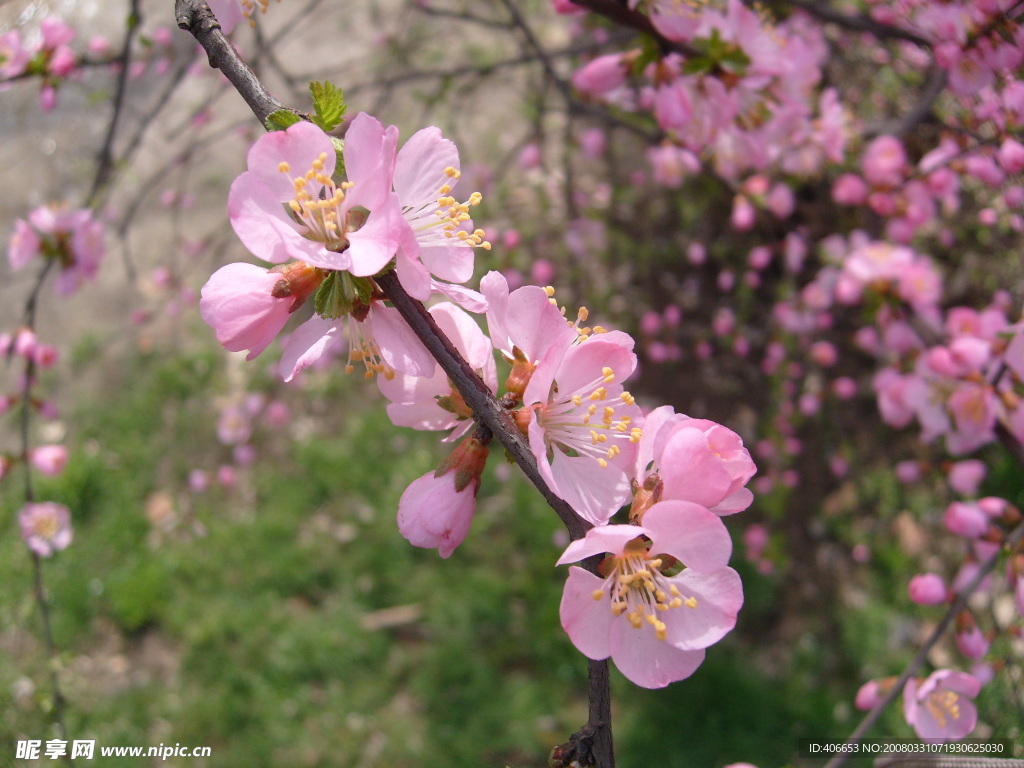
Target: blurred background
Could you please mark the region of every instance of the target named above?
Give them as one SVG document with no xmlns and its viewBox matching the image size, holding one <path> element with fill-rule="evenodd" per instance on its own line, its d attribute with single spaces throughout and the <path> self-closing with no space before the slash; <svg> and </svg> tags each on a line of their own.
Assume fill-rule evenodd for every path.
<svg viewBox="0 0 1024 768">
<path fill-rule="evenodd" d="M 52 739 L 50 668 L 65 692 L 67 735 L 107 745 L 210 745 L 212 758 L 167 759 L 166 766 L 545 766 L 548 752 L 586 721 L 586 664 L 559 627 L 558 608 L 565 572 L 553 565 L 568 539 L 537 493 L 494 451 L 470 536 L 449 561 L 408 545 L 395 528 L 395 511 L 403 488 L 446 455 L 436 436 L 391 427 L 375 385 L 326 365 L 285 386 L 276 374 L 278 346 L 249 363 L 223 351 L 197 313 L 197 291 L 222 263 L 251 260 L 226 221 L 226 193 L 262 127 L 174 22 L 172 0 L 143 0 L 113 147 L 112 182 L 94 200 L 107 229 L 107 254 L 97 280 L 69 298 L 40 293 L 36 333 L 61 353 L 35 389 L 59 414 L 32 422 L 34 443 L 65 443 L 71 455 L 62 475 L 36 478 L 37 495 L 72 509 L 75 542 L 43 565 L 58 658 L 49 660 L 32 591 L 33 571 L 15 521 L 24 498 L 17 467 L 0 485 L 0 755 L 12 755 L 17 739 Z M 845 351 L 831 364 L 767 372 L 761 361 L 778 334 L 768 321 L 775 303 L 807 283 L 809 271 L 788 269 L 779 255 L 744 282 L 752 248 L 800 229 L 810 243 L 836 225 L 829 171 L 792 180 L 795 213 L 785 223 L 760 217 L 754 230 L 737 231 L 729 220 L 735 189 L 708 173 L 672 187 L 652 184 L 644 152 L 662 139 L 654 120 L 580 97 L 568 83 L 575 66 L 596 54 L 616 50 L 633 34 L 606 23 L 556 15 L 548 2 L 501 3 L 288 0 L 240 25 L 231 39 L 282 103 L 309 110 L 308 81 L 328 79 L 344 89 L 351 115 L 364 110 L 400 127 L 402 138 L 435 124 L 460 147 L 464 191 L 485 195 L 473 217 L 495 246 L 477 257 L 478 274 L 501 269 L 513 283 L 553 284 L 562 305 L 589 307 L 591 322 L 635 333 L 642 366 L 630 389 L 641 403 L 721 421 L 742 435 L 761 469 L 752 508 L 727 520 L 747 598 L 737 626 L 691 679 L 654 692 L 637 688 L 613 671 L 616 751 L 621 763 L 711 768 L 742 760 L 764 767 L 797 763 L 798 738 L 843 739 L 858 722 L 853 695 L 869 679 L 898 674 L 941 615 L 908 599 L 906 581 L 963 549 L 939 525 L 950 497 L 942 465 L 912 436 L 882 425 L 870 386 L 873 360 L 846 347 L 855 321 L 842 315 L 819 336 Z M 0 93 L 0 234 L 38 205 L 59 200 L 80 207 L 89 196 L 111 119 L 128 2 L 0 2 L 0 34 L 57 14 L 78 30 L 75 46 L 91 64 L 60 86 L 53 111 L 41 111 L 37 82 L 14 82 Z M 1007 289 L 1018 315 L 1022 290 L 1019 234 L 978 225 L 965 201 L 962 246 L 932 252 L 963 300 Z M 990 654 L 999 673 L 978 698 L 980 737 L 1021 738 L 1021 642 L 1007 634 Z M 884 67 L 877 55 L 830 30 L 828 79 L 855 91 Z M 31 269 L 12 273 L 0 265 L 0 330 L 16 330 L 37 277 Z M 1024 503 L 1020 466 L 992 444 L 982 493 Z M 911 72 L 882 89 L 886 103 L 852 104 L 869 118 L 904 109 L 917 88 Z M 814 413 L 794 414 L 785 404 L 842 376 L 857 383 L 851 398 L 824 398 Z M 1014 622 L 1012 595 L 979 607 L 1004 625 Z M 896 706 L 876 735 L 913 736 Z M 892 472 L 900 460 L 921 466 L 923 481 L 906 486 Z M 18 451 L 17 416 L 7 413 L 0 451 Z M 951 642 L 931 651 L 934 667 L 959 664 Z M 6 388 L 17 390 L 20 368 L 6 366 Z M 140 765 L 139 758 L 106 758 L 103 765 Z"/>
</svg>

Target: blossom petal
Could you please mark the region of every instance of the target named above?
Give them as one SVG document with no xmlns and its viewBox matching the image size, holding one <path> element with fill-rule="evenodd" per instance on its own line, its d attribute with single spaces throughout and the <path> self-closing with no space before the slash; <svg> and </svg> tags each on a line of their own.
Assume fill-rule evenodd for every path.
<svg viewBox="0 0 1024 768">
<path fill-rule="evenodd" d="M 459 170 L 459 156 L 455 143 L 443 138 L 440 128 L 431 126 L 418 131 L 407 141 L 398 153 L 394 171 L 394 188 L 401 198 L 405 207 L 416 210 L 427 205 L 435 205 L 443 185 L 451 186 L 454 182 L 444 173 L 447 167 Z"/>
<path fill-rule="evenodd" d="M 699 573 L 689 568 L 667 581 L 676 585 L 683 596 L 696 598 L 696 607 L 683 606 L 663 612 L 660 616 L 667 626 L 668 635 L 667 641 L 684 650 L 693 650 L 705 648 L 716 642 L 734 628 L 738 612 L 743 604 L 742 586 L 739 575 L 732 568 L 723 568 L 710 573 Z"/>
<path fill-rule="evenodd" d="M 617 668 L 633 683 L 646 688 L 662 688 L 673 682 L 689 677 L 704 662 L 705 650 L 683 650 L 657 638 L 654 628 L 645 622 L 639 629 L 633 627 L 628 621 L 620 619 L 612 624 L 610 636 L 611 656 Z"/>
<path fill-rule="evenodd" d="M 647 530 L 643 526 L 625 525 L 607 525 L 590 528 L 584 537 L 570 543 L 555 565 L 560 565 L 572 562 L 578 562 L 596 554 L 608 553 L 615 554 L 622 552 L 626 544 L 639 536 L 646 534 Z"/>
<path fill-rule="evenodd" d="M 345 146 L 343 152 L 347 176 L 352 185 L 346 194 L 350 204 L 364 207 L 371 211 L 384 204 L 390 192 L 395 163 L 395 151 L 397 143 L 398 129 L 394 125 L 385 129 L 377 119 L 365 113 L 360 113 L 353 120 L 345 134 Z"/>
<path fill-rule="evenodd" d="M 608 658 L 610 651 L 609 638 L 613 617 L 608 591 L 604 590 L 600 600 L 596 600 L 592 597 L 598 590 L 602 590 L 603 582 L 599 577 L 579 567 L 573 566 L 569 570 L 560 606 L 560 617 L 562 626 L 577 649 L 587 657 L 596 660 Z"/>
<path fill-rule="evenodd" d="M 732 551 L 732 542 L 727 530 L 721 519 L 700 505 L 691 502 L 670 500 L 658 502 L 644 513 L 642 521 L 645 528 L 649 530 L 652 541 L 652 552 L 669 554 L 677 558 L 690 568 L 704 572 L 715 571 L 726 566 Z"/>
<path fill-rule="evenodd" d="M 261 182 L 250 172 L 244 172 L 235 179 L 229 191 L 228 203 L 229 219 L 238 237 L 251 253 L 269 263 L 284 263 L 292 257 L 289 247 L 297 245 L 299 241 L 306 242 L 295 224 L 287 217 L 275 193 Z"/>
<path fill-rule="evenodd" d="M 718 455 L 710 449 L 706 435 L 700 429 L 690 428 L 685 425 L 675 430 L 667 441 L 659 461 L 664 488 L 662 498 L 691 501 L 706 507 L 710 507 L 722 502 L 731 490 L 732 478 Z"/>
<path fill-rule="evenodd" d="M 383 305 L 378 302 L 373 302 L 370 317 L 373 323 L 373 334 L 380 350 L 381 356 L 387 364 L 396 370 L 414 376 L 429 376 L 434 372 L 435 360 L 420 340 L 402 318 L 398 310 Z"/>
<path fill-rule="evenodd" d="M 323 173 L 328 177 L 333 174 L 335 166 L 335 153 L 332 142 L 322 129 L 309 122 L 301 121 L 282 131 L 274 131 L 262 135 L 249 150 L 247 161 L 249 173 L 272 192 L 278 202 L 287 202 L 295 197 L 294 179 L 302 177 L 313 168 L 313 163 L 323 157 Z M 288 171 L 281 172 L 281 163 L 287 163 Z"/>
<path fill-rule="evenodd" d="M 324 263 L 316 263 L 307 259 L 310 263 L 327 268 L 347 268 L 354 276 L 371 276 L 381 271 L 394 256 L 398 248 L 404 222 L 397 207 L 397 199 L 393 194 L 387 204 L 383 205 L 372 212 L 361 228 L 346 235 L 350 246 L 346 251 L 337 255 L 351 264 L 347 267 L 337 266 L 333 267 L 326 263 L 331 257 L 326 258 Z M 325 255 L 333 252 L 324 251 Z"/>
<path fill-rule="evenodd" d="M 313 316 L 292 333 L 285 347 L 279 366 L 279 371 L 285 381 L 289 382 L 302 370 L 316 362 L 333 345 L 343 340 L 343 335 L 340 331 L 340 321 Z"/>
<path fill-rule="evenodd" d="M 553 490 L 564 500 L 584 519 L 596 525 L 604 525 L 630 496 L 630 483 L 624 472 L 613 465 L 602 467 L 591 457 L 578 456 L 572 457 L 555 448 L 551 465 L 551 473 L 554 484 Z"/>
</svg>

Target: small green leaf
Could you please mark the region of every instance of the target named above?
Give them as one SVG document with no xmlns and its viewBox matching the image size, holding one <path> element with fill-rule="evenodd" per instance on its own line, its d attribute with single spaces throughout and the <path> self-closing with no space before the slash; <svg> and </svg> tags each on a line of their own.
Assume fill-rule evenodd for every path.
<svg viewBox="0 0 1024 768">
<path fill-rule="evenodd" d="M 311 93 L 316 114 L 312 119 L 315 124 L 325 131 L 329 131 L 338 126 L 342 121 L 346 108 L 341 90 L 328 81 L 315 81 L 308 84 Z"/>
<path fill-rule="evenodd" d="M 351 313 L 357 305 L 368 306 L 370 302 L 373 288 L 371 281 L 367 278 L 353 276 L 345 271 L 330 271 L 314 295 L 314 308 L 317 315 L 326 319 L 336 319 Z"/>
<path fill-rule="evenodd" d="M 285 109 L 279 109 L 270 114 L 266 120 L 265 125 L 268 131 L 276 131 L 285 130 L 289 127 L 301 121 L 300 117 L 292 111 Z"/>
<path fill-rule="evenodd" d="M 346 178 L 345 166 L 343 153 L 344 143 L 341 139 L 331 136 L 330 138 L 336 154 L 336 160 L 335 171 L 332 177 L 339 186 Z"/>
</svg>

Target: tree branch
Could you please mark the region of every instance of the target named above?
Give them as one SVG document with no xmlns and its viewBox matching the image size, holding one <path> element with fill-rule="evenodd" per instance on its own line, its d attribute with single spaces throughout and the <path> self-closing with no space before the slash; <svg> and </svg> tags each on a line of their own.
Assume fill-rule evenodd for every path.
<svg viewBox="0 0 1024 768">
<path fill-rule="evenodd" d="M 224 34 L 216 18 L 206 3 L 201 0 L 175 0 L 175 17 L 178 27 L 189 32 L 206 51 L 210 66 L 221 70 L 263 125 L 269 115 L 284 107 L 263 85 L 246 63 L 242 60 Z"/>
</svg>

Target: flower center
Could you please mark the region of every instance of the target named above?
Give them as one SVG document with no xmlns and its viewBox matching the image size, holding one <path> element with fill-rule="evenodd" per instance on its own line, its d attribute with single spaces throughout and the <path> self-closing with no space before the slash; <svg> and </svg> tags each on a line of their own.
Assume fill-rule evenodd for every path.
<svg viewBox="0 0 1024 768">
<path fill-rule="evenodd" d="M 606 467 L 609 461 L 620 453 L 619 441 L 639 442 L 641 429 L 631 425 L 631 417 L 618 411 L 624 406 L 632 406 L 635 401 L 630 392 L 624 391 L 617 396 L 610 394 L 606 385 L 615 382 L 615 374 L 612 368 L 604 366 L 600 376 L 571 392 L 563 394 L 556 392 L 551 401 L 540 407 L 537 415 L 548 443 L 597 460 L 601 467 Z"/>
<path fill-rule="evenodd" d="M 323 244 L 328 250 L 343 251 L 348 245 L 346 234 L 359 228 L 366 219 L 362 212 L 350 210 L 344 205 L 345 191 L 354 185 L 350 182 L 343 182 L 339 188 L 324 171 L 327 153 L 320 153 L 319 157 L 313 161 L 312 166 L 304 175 L 292 178 L 294 197 L 287 203 L 298 223 L 305 227 L 304 237 Z M 288 175 L 291 171 L 288 162 L 281 162 L 278 167 L 279 172 Z"/>
<path fill-rule="evenodd" d="M 956 721 L 960 718 L 959 696 L 954 692 L 949 690 L 938 690 L 928 694 L 924 703 L 929 712 L 938 723 L 940 728 L 945 728 L 949 720 Z"/>
<path fill-rule="evenodd" d="M 382 375 L 388 380 L 392 380 L 397 373 L 382 358 L 379 346 L 375 340 L 371 323 L 368 318 L 369 306 L 362 311 L 357 307 L 345 321 L 345 334 L 348 345 L 348 361 L 345 367 L 345 372 L 349 374 L 353 373 L 357 364 L 361 364 L 364 368 L 364 377 L 371 380 L 376 373 Z"/>
<path fill-rule="evenodd" d="M 651 557 L 643 538 L 639 537 L 626 545 L 623 554 L 610 558 L 612 563 L 610 577 L 603 588 L 593 592 L 594 600 L 602 599 L 607 589 L 611 599 L 611 612 L 617 617 L 624 614 L 634 628 L 639 629 L 646 623 L 652 625 L 659 640 L 667 639 L 667 627 L 658 614 L 681 607 L 696 608 L 698 603 L 694 596 L 683 598 L 679 589 L 661 572 L 664 562 L 662 557 Z"/>
<path fill-rule="evenodd" d="M 476 229 L 470 232 L 461 226 L 470 220 L 469 207 L 478 205 L 482 200 L 482 194 L 474 191 L 466 202 L 458 202 L 451 194 L 454 183 L 460 178 L 462 172 L 450 166 L 443 171 L 448 180 L 439 187 L 436 204 L 425 204 L 417 208 L 410 206 L 403 206 L 403 215 L 409 223 L 416 235 L 417 240 L 423 245 L 434 245 L 445 244 L 450 240 L 457 239 L 469 247 L 478 246 L 490 251 L 491 245 L 484 238 L 485 234 L 482 229 Z"/>
<path fill-rule="evenodd" d="M 48 516 L 37 518 L 33 521 L 32 527 L 35 534 L 47 540 L 53 540 L 59 529 L 59 524 L 56 518 L 49 514 Z"/>
</svg>

